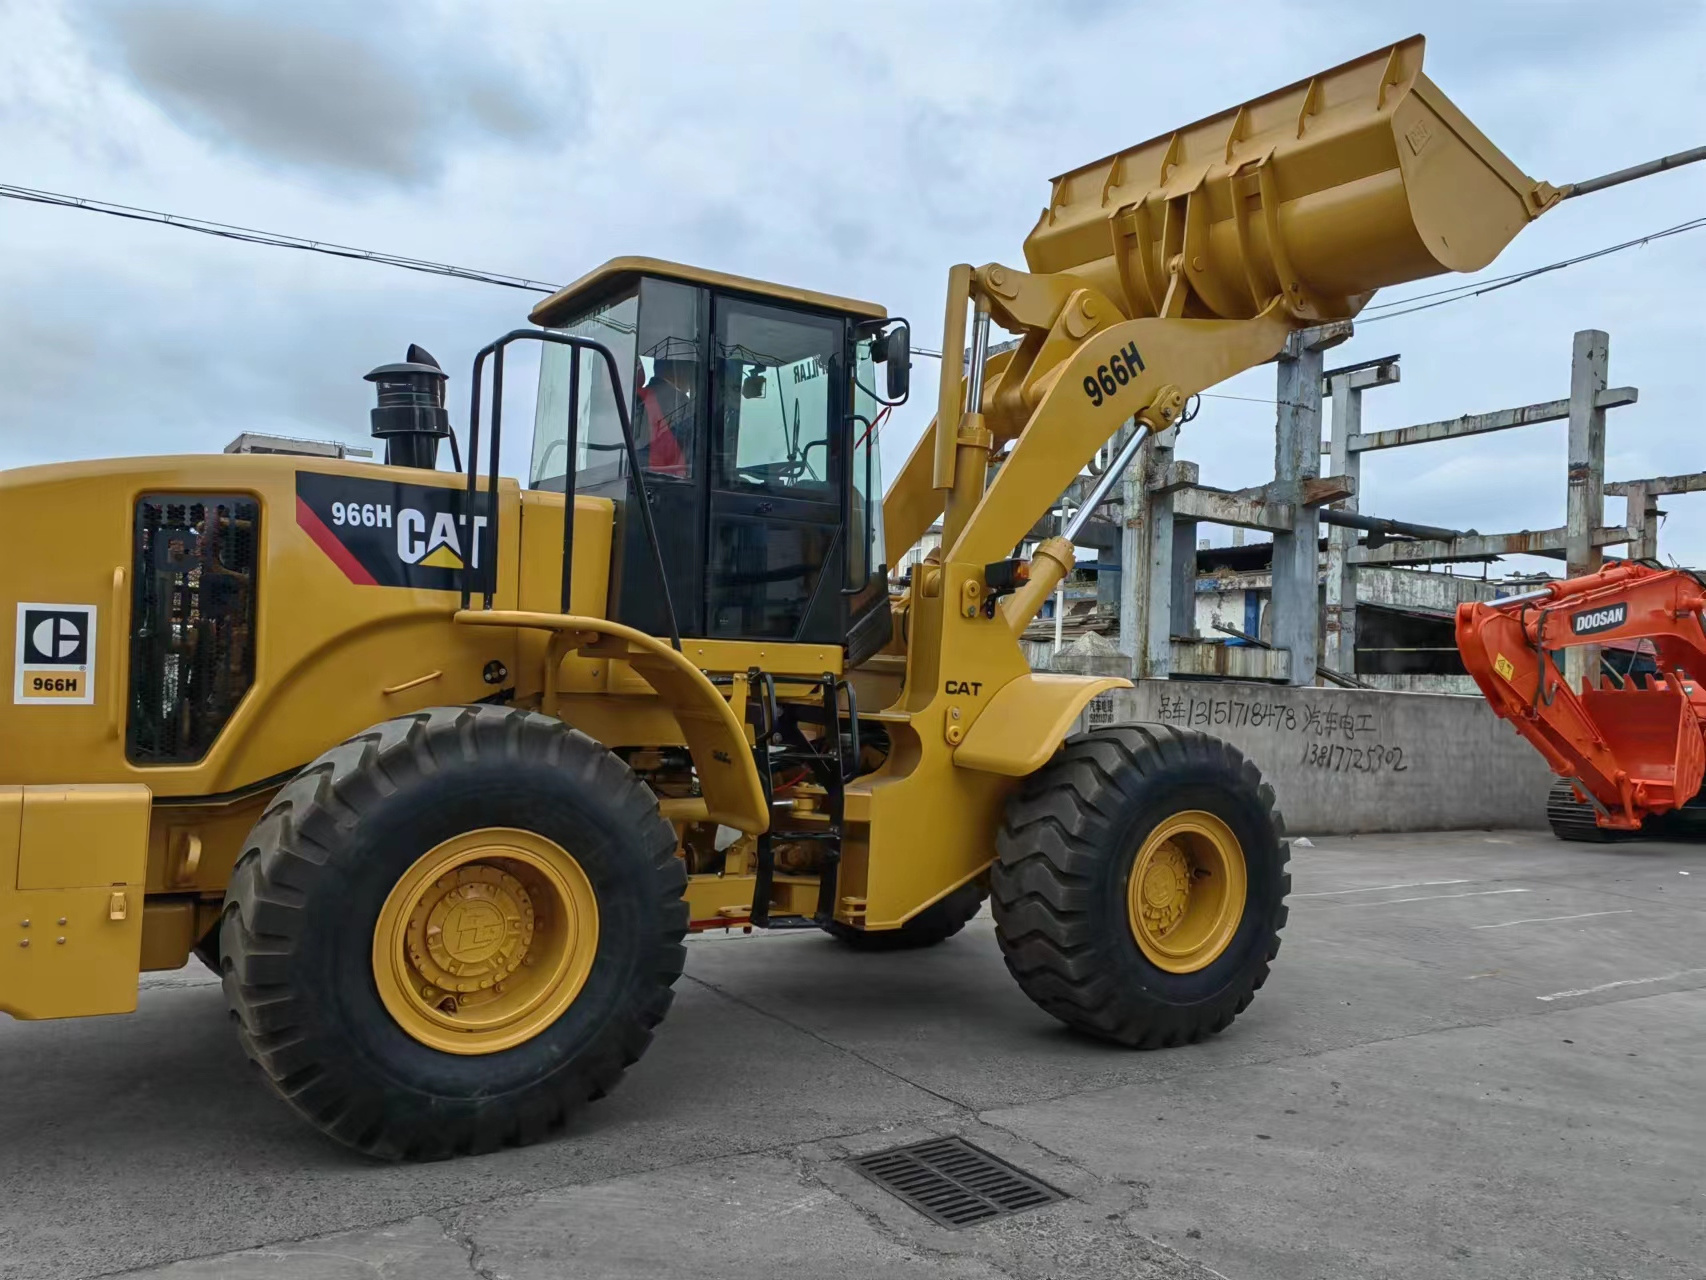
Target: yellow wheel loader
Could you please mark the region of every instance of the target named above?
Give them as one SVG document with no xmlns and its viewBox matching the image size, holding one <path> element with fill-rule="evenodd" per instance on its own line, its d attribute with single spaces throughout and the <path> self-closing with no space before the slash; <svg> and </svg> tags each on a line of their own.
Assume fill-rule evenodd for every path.
<svg viewBox="0 0 1706 1280">
<path fill-rule="evenodd" d="M 463 440 L 451 433 L 443 372 L 423 350 L 373 372 L 384 464 L 283 454 L 153 457 L 30 468 L 0 475 L 14 685 L 0 740 L 0 1008 L 25 1019 L 131 1011 L 141 971 L 176 968 L 195 953 L 219 972 L 245 1049 L 283 1099 L 335 1139 L 382 1157 L 428 1158 L 541 1139 L 639 1059 L 669 1005 L 689 930 L 815 928 L 859 950 L 928 946 L 957 932 L 989 897 L 1006 965 L 1032 1000 L 1072 1028 L 1132 1047 L 1185 1045 L 1227 1027 L 1266 979 L 1286 916 L 1287 851 L 1272 791 L 1237 750 L 1207 735 L 1142 723 L 1071 733 L 1091 698 L 1126 681 L 1032 673 L 1018 638 L 1073 565 L 1071 530 L 1032 546 L 1034 525 L 1125 423 L 1136 428 L 1084 511 L 1102 499 L 1145 435 L 1177 424 L 1188 396 L 1275 356 L 1290 331 L 1357 313 L 1377 287 L 1486 264 L 1561 193 L 1524 176 L 1424 77 L 1419 36 L 1059 177 L 1025 249 L 1027 268 L 955 266 L 950 273 L 937 416 L 884 496 L 876 425 L 910 390 L 909 326 L 874 304 L 641 258 L 616 259 L 551 297 L 475 359 Z M 543 351 L 526 483 L 498 476 L 505 354 L 522 342 Z M 895 585 L 886 566 L 941 519 L 941 547 Z M 991 324 L 1020 337 L 1015 350 L 989 355 Z"/>
</svg>

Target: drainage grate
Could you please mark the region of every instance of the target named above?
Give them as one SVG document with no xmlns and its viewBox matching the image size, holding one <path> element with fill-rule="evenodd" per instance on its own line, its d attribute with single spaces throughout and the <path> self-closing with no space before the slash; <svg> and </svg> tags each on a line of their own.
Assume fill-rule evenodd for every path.
<svg viewBox="0 0 1706 1280">
<path fill-rule="evenodd" d="M 1065 1194 L 957 1137 L 937 1139 L 862 1156 L 850 1161 L 854 1169 L 941 1226 L 954 1230 L 1065 1199 Z"/>
</svg>

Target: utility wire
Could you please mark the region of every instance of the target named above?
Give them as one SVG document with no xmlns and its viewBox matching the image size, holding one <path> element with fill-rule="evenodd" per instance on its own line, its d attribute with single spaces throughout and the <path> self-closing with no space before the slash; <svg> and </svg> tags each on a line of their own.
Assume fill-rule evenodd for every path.
<svg viewBox="0 0 1706 1280">
<path fill-rule="evenodd" d="M 0 197 L 159 224 L 241 242 L 312 252 L 348 259 L 361 260 L 408 270 L 545 294 L 554 293 L 560 286 L 518 276 L 472 269 L 375 250 L 370 250 L 84 198 L 0 183 Z"/>
<path fill-rule="evenodd" d="M 84 211 L 162 225 L 236 241 L 371 262 L 417 272 L 546 294 L 555 292 L 561 286 L 525 277 L 473 269 L 376 250 L 366 249 L 9 184 L 0 184 L 0 198 Z M 1705 215 L 1626 241 L 1513 274 L 1370 305 L 1358 319 L 1366 324 L 1474 298 L 1546 274 L 1706 226 Z M 926 358 L 943 359 L 941 351 L 915 346 L 913 353 Z M 1222 393 L 1214 398 L 1238 399 Z"/>
<path fill-rule="evenodd" d="M 1706 216 L 1692 219 L 1650 234 L 1538 267 L 1485 281 L 1466 284 L 1371 305 L 1357 319 L 1359 325 L 1392 318 L 1476 297 L 1514 285 L 1536 277 L 1636 247 L 1644 246 L 1653 241 L 1706 227 Z"/>
</svg>

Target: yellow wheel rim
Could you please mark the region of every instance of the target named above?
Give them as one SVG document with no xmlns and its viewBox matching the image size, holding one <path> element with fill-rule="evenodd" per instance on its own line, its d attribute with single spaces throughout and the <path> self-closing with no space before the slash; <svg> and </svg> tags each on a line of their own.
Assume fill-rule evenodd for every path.
<svg viewBox="0 0 1706 1280">
<path fill-rule="evenodd" d="M 440 1051 L 468 1055 L 496 1053 L 526 1042 L 554 1023 L 575 1000 L 591 971 L 598 944 L 598 909 L 591 883 L 575 858 L 554 842 L 532 832 L 496 827 L 472 831 L 445 841 L 417 860 L 398 881 L 384 901 L 373 933 L 372 966 L 381 1000 L 396 1022 L 411 1038 Z"/>
<path fill-rule="evenodd" d="M 1242 918 L 1247 895 L 1247 875 L 1241 843 L 1220 818 L 1203 811 L 1182 811 L 1166 819 L 1150 833 L 1135 857 L 1126 889 L 1129 921 L 1134 938 L 1146 959 L 1169 973 L 1191 973 L 1207 967 L 1226 950 Z"/>
</svg>

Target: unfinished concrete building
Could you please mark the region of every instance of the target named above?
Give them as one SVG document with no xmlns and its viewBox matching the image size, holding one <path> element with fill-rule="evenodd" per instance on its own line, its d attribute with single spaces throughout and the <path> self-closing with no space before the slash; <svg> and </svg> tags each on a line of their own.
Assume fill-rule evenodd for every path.
<svg viewBox="0 0 1706 1280">
<path fill-rule="evenodd" d="M 1610 386 L 1608 334 L 1590 329 L 1574 335 L 1568 394 L 1550 401 L 1391 429 L 1363 431 L 1362 397 L 1400 379 L 1398 355 L 1327 369 L 1325 353 L 1351 336 L 1352 324 L 1343 321 L 1295 335 L 1276 363 L 1275 472 L 1270 483 L 1234 491 L 1205 484 L 1198 465 L 1178 455 L 1178 428 L 1146 441 L 1116 493 L 1080 532 L 1079 543 L 1096 551 L 1024 637 L 1036 668 L 1086 666 L 1143 677 L 1235 678 L 1301 686 L 1327 684 L 1415 691 L 1474 692 L 1455 651 L 1453 619 L 1457 603 L 1518 592 L 1539 579 L 1592 572 L 1612 549 L 1639 558 L 1656 558 L 1661 496 L 1706 490 L 1706 473 L 1605 481 L 1606 411 L 1637 402 L 1636 388 Z M 1485 534 L 1369 514 L 1358 509 L 1362 459 L 1368 453 L 1551 422 L 1567 420 L 1566 523 L 1556 528 Z M 1558 573 L 1520 573 L 1504 558 L 1518 555 L 1555 560 Z M 1198 532 L 1205 523 L 1234 529 L 1232 546 L 1212 546 Z M 1095 482 L 1086 476 L 1067 495 L 1061 512 L 1070 514 Z M 1626 500 L 1621 524 L 1604 522 L 1607 496 Z M 1039 538 L 1055 531 L 1046 520 L 1034 531 Z"/>
</svg>

